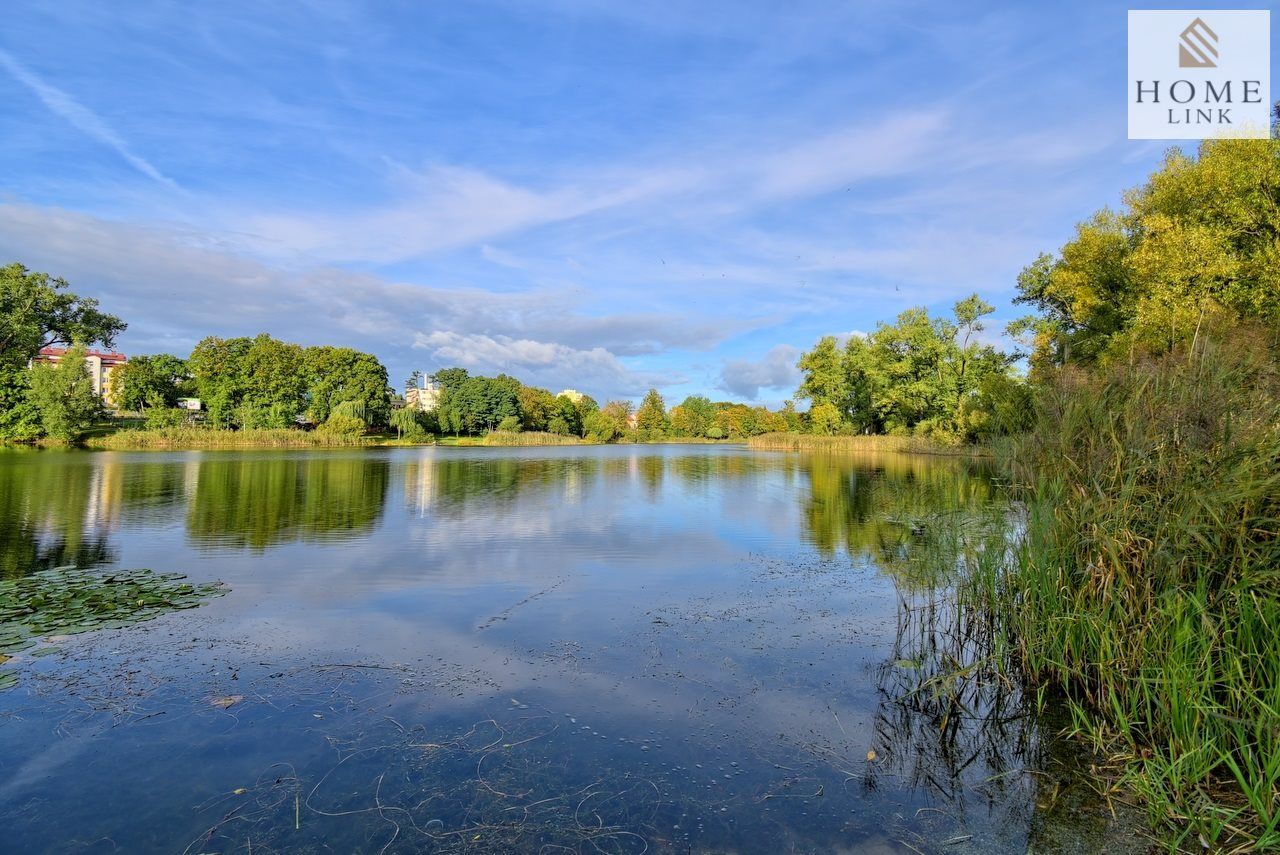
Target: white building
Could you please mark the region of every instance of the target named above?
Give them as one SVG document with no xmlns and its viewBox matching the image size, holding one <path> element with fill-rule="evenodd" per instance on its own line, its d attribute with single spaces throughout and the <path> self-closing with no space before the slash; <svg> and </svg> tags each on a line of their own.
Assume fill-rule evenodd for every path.
<svg viewBox="0 0 1280 855">
<path fill-rule="evenodd" d="M 437 408 L 442 389 L 439 385 L 430 381 L 425 381 L 425 387 L 411 387 L 405 391 L 405 403 L 407 407 L 416 407 L 419 411 L 426 412 L 433 411 Z"/>
</svg>

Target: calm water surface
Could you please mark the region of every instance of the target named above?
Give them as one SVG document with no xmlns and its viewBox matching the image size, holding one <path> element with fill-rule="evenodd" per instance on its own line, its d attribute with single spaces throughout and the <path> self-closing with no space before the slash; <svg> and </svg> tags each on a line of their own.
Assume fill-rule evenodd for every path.
<svg viewBox="0 0 1280 855">
<path fill-rule="evenodd" d="M 0 694 L 0 804 L 6 852 L 821 851 L 889 853 L 1071 851 L 1140 848 L 1071 775 L 1080 760 L 1026 715 L 1018 699 L 985 686 L 956 693 L 933 677 L 956 655 L 942 631 L 964 622 L 946 605 L 947 576 L 1015 518 L 998 484 L 976 463 L 946 459 L 813 457 L 714 445 L 538 449 L 382 449 L 326 452 L 0 452 L 0 575 L 14 578 L 46 567 L 150 568 L 228 584 L 231 592 L 200 607 L 127 628 L 61 639 L 54 655 L 14 658 L 18 685 Z"/>
</svg>

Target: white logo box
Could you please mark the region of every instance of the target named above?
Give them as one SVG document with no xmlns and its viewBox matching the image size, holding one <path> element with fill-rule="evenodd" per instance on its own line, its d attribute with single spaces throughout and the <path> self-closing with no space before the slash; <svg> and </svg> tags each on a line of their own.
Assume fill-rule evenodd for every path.
<svg viewBox="0 0 1280 855">
<path fill-rule="evenodd" d="M 1270 84 L 1270 11 L 1264 10 L 1132 10 L 1128 11 L 1128 135 L 1130 139 L 1201 139 L 1220 136 L 1265 138 L 1269 135 L 1272 102 Z"/>
</svg>

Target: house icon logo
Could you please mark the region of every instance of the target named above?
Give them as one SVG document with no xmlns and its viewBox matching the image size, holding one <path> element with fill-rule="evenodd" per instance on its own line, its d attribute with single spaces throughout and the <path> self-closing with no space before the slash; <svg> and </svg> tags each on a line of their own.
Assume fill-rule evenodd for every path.
<svg viewBox="0 0 1280 855">
<path fill-rule="evenodd" d="M 1198 16 L 1181 32 L 1179 43 L 1179 68 L 1217 68 L 1219 36 Z"/>
</svg>

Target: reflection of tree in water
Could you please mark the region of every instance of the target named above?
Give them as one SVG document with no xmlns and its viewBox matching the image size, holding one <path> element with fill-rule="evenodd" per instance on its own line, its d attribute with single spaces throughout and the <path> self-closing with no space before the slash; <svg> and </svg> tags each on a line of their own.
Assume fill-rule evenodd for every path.
<svg viewBox="0 0 1280 855">
<path fill-rule="evenodd" d="M 333 457 L 302 454 L 273 458 L 251 456 L 200 460 L 195 478 L 195 487 L 187 507 L 187 533 L 194 541 L 260 548 L 294 540 L 310 541 L 346 538 L 369 531 L 381 517 L 386 496 L 390 467 L 385 458 L 362 455 Z"/>
<path fill-rule="evenodd" d="M 617 486 L 633 481 L 641 486 L 646 497 L 653 501 L 661 495 L 668 475 L 678 478 L 682 490 L 743 477 L 782 467 L 782 458 L 760 460 L 743 456 L 718 456 L 702 454 L 671 456 L 646 451 L 624 456 L 538 457 L 489 456 L 461 457 L 431 457 L 409 462 L 404 466 L 405 502 L 422 514 L 429 508 L 445 514 L 508 506 L 517 499 L 542 494 L 559 493 L 566 504 L 573 504 L 584 498 L 590 485 Z"/>
<path fill-rule="evenodd" d="M 454 516 L 509 506 L 519 499 L 555 491 L 561 493 L 568 503 L 576 502 L 586 484 L 597 478 L 601 470 L 601 461 L 597 458 L 528 458 L 489 455 L 474 457 L 433 457 L 410 462 L 404 466 L 405 500 L 420 513 L 431 507 L 437 513 Z"/>
<path fill-rule="evenodd" d="M 666 458 L 671 473 L 681 481 L 681 488 L 686 490 L 728 480 L 738 480 L 771 471 L 791 472 L 791 464 L 789 458 L 769 456 L 759 457 L 744 455 L 724 455 L 693 454 Z"/>
<path fill-rule="evenodd" d="M 820 551 L 829 556 L 842 551 L 856 558 L 870 558 L 901 581 L 926 584 L 938 578 L 938 573 L 952 567 L 958 552 L 970 547 L 972 536 L 985 530 L 1000 506 L 998 489 L 982 462 L 903 455 L 858 456 L 832 455 L 800 457 L 798 464 L 809 482 L 809 495 L 802 510 L 809 537 Z M 973 525 L 956 526 L 957 519 Z"/>
<path fill-rule="evenodd" d="M 637 470 L 640 481 L 644 488 L 646 497 L 651 501 L 658 501 L 661 496 L 667 461 L 665 457 L 657 455 L 645 455 L 637 458 Z"/>
<path fill-rule="evenodd" d="M 37 570 L 72 564 L 87 568 L 114 560 L 114 552 L 109 543 L 108 532 L 118 515 L 122 496 L 119 470 L 114 467 L 80 465 L 85 458 L 70 462 L 37 452 L 7 452 L 0 462 L 0 578 L 16 578 Z"/>
</svg>

